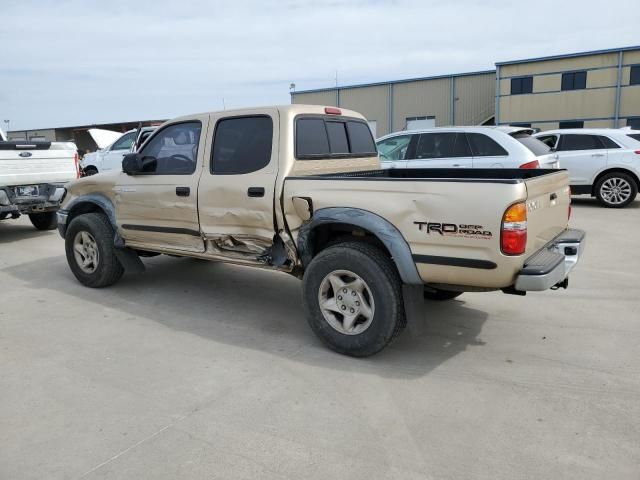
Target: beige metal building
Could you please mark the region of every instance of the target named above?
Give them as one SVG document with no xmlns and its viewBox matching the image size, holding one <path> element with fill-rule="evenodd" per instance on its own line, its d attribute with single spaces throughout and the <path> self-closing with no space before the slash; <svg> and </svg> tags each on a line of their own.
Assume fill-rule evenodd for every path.
<svg viewBox="0 0 640 480">
<path fill-rule="evenodd" d="M 461 125 L 475 125 L 493 122 L 495 105 L 495 70 L 411 79 L 323 89 L 292 92 L 291 101 L 295 104 L 315 104 L 331 106 L 339 106 L 360 112 L 367 118 L 376 138 L 398 130 L 434 126 Z"/>
<path fill-rule="evenodd" d="M 542 129 L 596 127 L 615 128 L 629 126 L 640 129 L 640 46 L 496 63 L 498 83 L 496 87 L 496 124 L 522 124 Z"/>
</svg>

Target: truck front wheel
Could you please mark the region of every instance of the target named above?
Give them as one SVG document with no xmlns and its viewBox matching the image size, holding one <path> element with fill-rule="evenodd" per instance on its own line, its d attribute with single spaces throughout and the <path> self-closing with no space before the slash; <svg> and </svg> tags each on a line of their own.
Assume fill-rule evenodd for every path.
<svg viewBox="0 0 640 480">
<path fill-rule="evenodd" d="M 71 222 L 65 235 L 65 250 L 68 263 L 75 276 L 83 285 L 94 288 L 98 288 L 112 285 L 120 279 L 125 271 L 116 256 L 113 242 L 114 234 L 111 224 L 105 215 L 98 213 L 87 213 L 76 217 Z"/>
<path fill-rule="evenodd" d="M 374 246 L 358 242 L 345 242 L 322 250 L 312 261 L 303 276 L 303 294 L 306 317 L 313 331 L 330 348 L 342 354 L 357 357 L 370 356 L 385 348 L 402 330 L 406 324 L 402 297 L 401 280 L 394 265 L 387 255 Z"/>
<path fill-rule="evenodd" d="M 52 230 L 56 229 L 57 225 L 57 221 L 56 212 L 44 212 L 42 213 L 33 213 L 29 214 L 29 218 L 32 224 L 36 229 L 45 231 L 46 230 Z"/>
</svg>

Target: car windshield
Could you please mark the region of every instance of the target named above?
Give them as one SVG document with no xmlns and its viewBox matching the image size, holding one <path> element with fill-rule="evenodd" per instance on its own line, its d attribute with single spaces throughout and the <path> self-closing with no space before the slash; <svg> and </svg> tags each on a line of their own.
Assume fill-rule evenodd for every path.
<svg viewBox="0 0 640 480">
<path fill-rule="evenodd" d="M 516 133 L 512 135 L 512 136 L 531 151 L 535 155 L 545 155 L 551 153 L 551 148 L 540 140 L 525 133 Z"/>
</svg>

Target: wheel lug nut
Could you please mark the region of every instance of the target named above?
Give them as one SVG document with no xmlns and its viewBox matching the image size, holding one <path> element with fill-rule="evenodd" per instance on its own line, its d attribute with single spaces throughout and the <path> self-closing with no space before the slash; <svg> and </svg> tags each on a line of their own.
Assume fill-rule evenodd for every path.
<svg viewBox="0 0 640 480">
<path fill-rule="evenodd" d="M 350 310 L 350 313 L 354 313 L 355 311 L 352 307 Z"/>
<path fill-rule="evenodd" d="M 352 296 L 356 296 L 356 292 L 354 291 L 352 291 Z"/>
<path fill-rule="evenodd" d="M 343 289 L 343 293 L 347 293 L 347 289 L 345 289 L 347 288 Z"/>
<path fill-rule="evenodd" d="M 355 304 L 356 306 L 360 306 L 360 302 L 358 301 L 356 301 Z"/>
<path fill-rule="evenodd" d="M 339 299 L 337 300 L 342 300 L 342 296 L 339 295 L 337 298 Z"/>
<path fill-rule="evenodd" d="M 346 310 L 346 306 L 342 305 L 344 306 L 341 306 L 342 311 L 343 310 Z"/>
</svg>

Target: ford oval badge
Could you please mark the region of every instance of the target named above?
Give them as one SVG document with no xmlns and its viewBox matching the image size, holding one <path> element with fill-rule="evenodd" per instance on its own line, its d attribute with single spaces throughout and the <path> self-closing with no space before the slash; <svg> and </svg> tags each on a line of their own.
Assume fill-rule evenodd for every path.
<svg viewBox="0 0 640 480">
<path fill-rule="evenodd" d="M 32 155 L 32 153 L 30 152 L 24 151 L 26 152 L 20 152 L 19 156 L 22 157 L 26 158 L 27 157 L 31 157 Z"/>
</svg>

